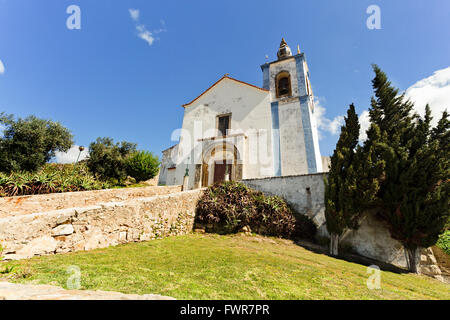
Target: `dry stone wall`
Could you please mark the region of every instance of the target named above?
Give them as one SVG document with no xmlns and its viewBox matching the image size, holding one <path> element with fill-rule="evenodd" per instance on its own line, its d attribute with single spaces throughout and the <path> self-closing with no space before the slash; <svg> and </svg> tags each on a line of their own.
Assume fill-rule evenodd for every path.
<svg viewBox="0 0 450 320">
<path fill-rule="evenodd" d="M 416 254 L 416 263 L 418 266 L 418 273 L 433 277 L 441 281 L 445 282 L 450 283 L 450 278 L 445 278 L 438 264 L 432 248 L 421 248 Z"/>
<path fill-rule="evenodd" d="M 115 201 L 124 201 L 135 198 L 142 198 L 166 194 L 176 193 L 181 191 L 181 186 L 172 186 L 168 187 L 156 186 L 150 186 L 148 187 L 114 189 L 90 191 L 51 194 L 15 197 L 6 197 L 0 198 L 0 218 L 16 215 L 26 214 L 68 208 L 81 207 L 93 205 L 104 202 Z"/>
<path fill-rule="evenodd" d="M 376 219 L 374 213 L 365 213 L 359 222 L 359 228 L 356 230 L 352 230 L 345 233 L 340 240 L 341 244 L 348 246 L 361 255 L 395 265 L 396 266 L 405 268 L 407 267 L 406 254 L 403 245 L 398 241 L 392 238 L 387 225 L 382 221 Z"/>
<path fill-rule="evenodd" d="M 149 240 L 174 235 L 182 235 L 192 231 L 196 204 L 203 190 L 195 190 L 145 198 L 133 199 L 120 202 L 108 202 L 92 206 L 26 214 L 0 218 L 0 243 L 4 249 L 3 254 L 5 259 L 9 260 L 22 259 L 38 255 L 88 250 L 116 245 L 123 243 Z"/>
</svg>

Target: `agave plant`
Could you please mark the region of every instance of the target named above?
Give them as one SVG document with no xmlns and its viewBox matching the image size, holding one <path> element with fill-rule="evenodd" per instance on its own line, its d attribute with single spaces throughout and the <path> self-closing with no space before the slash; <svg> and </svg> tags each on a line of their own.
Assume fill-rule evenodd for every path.
<svg viewBox="0 0 450 320">
<path fill-rule="evenodd" d="M 29 190 L 29 181 L 25 179 L 27 178 L 26 177 L 21 175 L 17 177 L 15 177 L 9 180 L 6 185 L 6 193 L 10 196 L 17 196 L 26 195 L 28 190 Z"/>
<path fill-rule="evenodd" d="M 34 175 L 31 181 L 30 189 L 30 193 L 33 194 L 44 194 L 48 193 L 55 192 L 55 185 L 54 181 L 56 175 L 51 173 L 39 172 Z"/>
<path fill-rule="evenodd" d="M 109 182 L 99 181 L 91 174 L 87 168 L 85 163 L 80 163 L 75 167 L 70 164 L 46 164 L 38 173 L 18 172 L 10 174 L 0 173 L 0 197 L 54 193 L 93 190 L 111 188 L 115 186 Z"/>
<path fill-rule="evenodd" d="M 72 191 L 72 184 L 69 178 L 64 177 L 60 177 L 57 182 L 58 186 L 57 188 L 59 192 L 68 192 Z"/>
<path fill-rule="evenodd" d="M 0 197 L 6 196 L 7 195 L 6 190 L 6 186 L 10 179 L 10 177 L 2 173 L 0 173 Z"/>
</svg>

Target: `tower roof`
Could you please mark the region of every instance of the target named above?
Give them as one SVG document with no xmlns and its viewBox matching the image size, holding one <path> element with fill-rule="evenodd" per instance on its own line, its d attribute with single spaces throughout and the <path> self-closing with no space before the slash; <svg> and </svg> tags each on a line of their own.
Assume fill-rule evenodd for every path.
<svg viewBox="0 0 450 320">
<path fill-rule="evenodd" d="M 280 47 L 277 53 L 278 60 L 281 60 L 288 57 L 292 56 L 292 53 L 290 48 L 287 44 L 284 38 L 282 38 L 280 45 Z"/>
</svg>

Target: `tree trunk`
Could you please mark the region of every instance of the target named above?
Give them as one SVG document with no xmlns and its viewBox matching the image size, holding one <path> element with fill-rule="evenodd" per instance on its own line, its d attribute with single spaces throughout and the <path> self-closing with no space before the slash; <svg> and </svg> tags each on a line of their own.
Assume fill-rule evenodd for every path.
<svg viewBox="0 0 450 320">
<path fill-rule="evenodd" d="M 339 237 L 339 236 L 340 235 L 332 233 L 330 236 L 330 254 L 333 256 L 338 256 Z"/>
<path fill-rule="evenodd" d="M 406 257 L 408 267 L 409 271 L 413 273 L 417 273 L 417 266 L 416 259 L 417 247 L 405 247 Z"/>
</svg>

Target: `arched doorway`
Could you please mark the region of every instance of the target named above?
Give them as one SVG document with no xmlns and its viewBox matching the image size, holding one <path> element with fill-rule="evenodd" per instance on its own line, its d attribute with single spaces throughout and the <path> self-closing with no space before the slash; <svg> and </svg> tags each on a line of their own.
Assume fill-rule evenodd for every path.
<svg viewBox="0 0 450 320">
<path fill-rule="evenodd" d="M 239 152 L 235 145 L 225 142 L 219 142 L 206 149 L 203 153 L 202 173 L 201 186 L 204 187 L 226 180 L 238 180 L 242 179 L 242 165 Z"/>
</svg>

